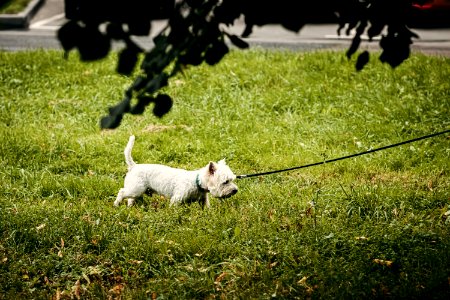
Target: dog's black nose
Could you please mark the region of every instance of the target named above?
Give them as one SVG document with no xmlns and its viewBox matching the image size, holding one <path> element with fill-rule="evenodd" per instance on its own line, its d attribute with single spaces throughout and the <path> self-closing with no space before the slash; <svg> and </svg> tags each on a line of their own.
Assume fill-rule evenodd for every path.
<svg viewBox="0 0 450 300">
<path fill-rule="evenodd" d="M 234 189 L 231 191 L 231 195 L 233 195 L 237 193 L 238 191 L 238 189 Z"/>
</svg>

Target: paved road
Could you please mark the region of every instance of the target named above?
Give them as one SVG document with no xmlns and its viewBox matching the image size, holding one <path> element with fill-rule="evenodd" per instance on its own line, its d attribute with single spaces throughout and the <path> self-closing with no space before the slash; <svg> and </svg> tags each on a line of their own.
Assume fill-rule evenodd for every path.
<svg viewBox="0 0 450 300">
<path fill-rule="evenodd" d="M 351 37 L 338 37 L 336 34 L 337 25 L 333 24 L 324 24 L 322 25 L 308 25 L 303 28 L 299 34 L 288 31 L 277 25 L 268 25 L 261 27 L 256 27 L 250 38 L 246 39 L 252 46 L 261 46 L 267 48 L 285 48 L 297 50 L 336 49 L 348 49 Z M 14 51 L 40 48 L 51 49 L 61 49 L 60 45 L 56 37 L 56 31 L 66 20 L 64 17 L 64 0 L 46 0 L 43 6 L 34 17 L 28 30 L 6 30 L 0 31 L 0 49 Z M 450 56 L 450 29 L 446 28 L 444 29 L 414 29 L 415 32 L 419 34 L 420 39 L 414 41 L 412 47 L 413 51 L 418 51 L 430 54 L 436 54 Z M 161 28 L 165 25 L 165 21 L 156 21 L 152 23 L 152 35 L 157 34 Z M 376 41 L 372 42 L 365 42 L 361 45 L 361 49 L 379 49 L 378 44 Z M 143 47 L 148 49 L 152 47 L 151 38 L 138 38 Z M 238 22 L 230 31 L 239 34 L 243 32 L 243 24 Z M 117 47 L 121 47 L 118 43 Z"/>
</svg>

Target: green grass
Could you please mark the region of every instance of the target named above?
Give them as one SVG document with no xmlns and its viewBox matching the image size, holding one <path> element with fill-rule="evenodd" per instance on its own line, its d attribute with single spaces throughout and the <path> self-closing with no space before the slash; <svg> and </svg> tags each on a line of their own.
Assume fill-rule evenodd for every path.
<svg viewBox="0 0 450 300">
<path fill-rule="evenodd" d="M 27 6 L 31 1 L 32 0 L 1 0 L 0 5 L 0 14 L 16 14 L 22 12 Z"/>
<path fill-rule="evenodd" d="M 450 128 L 450 59 L 415 54 L 395 71 L 373 59 L 366 69 L 358 73 L 341 52 L 303 53 L 256 50 L 233 52 L 216 67 L 203 66 L 187 70 L 184 75 L 173 79 L 166 91 L 175 99 L 172 111 L 162 119 L 155 118 L 149 111 L 141 116 L 126 116 L 117 131 L 99 131 L 99 118 L 118 101 L 131 80 L 114 73 L 115 61 L 113 56 L 99 63 L 83 64 L 74 56 L 65 61 L 61 52 L 0 52 L 0 264 L 0 299 L 67 299 L 71 298 L 184 299 L 353 298 L 449 299 L 450 293 L 450 143 L 447 135 L 337 163 L 263 177 L 238 180 L 239 193 L 223 202 L 212 198 L 210 210 L 202 210 L 199 205 L 169 207 L 166 199 L 145 196 L 131 208 L 112 206 L 126 170 L 122 151 L 132 133 L 138 137 L 132 155 L 139 162 L 156 162 L 190 169 L 203 167 L 208 161 L 225 158 L 237 175 L 290 167 L 363 151 Z"/>
</svg>

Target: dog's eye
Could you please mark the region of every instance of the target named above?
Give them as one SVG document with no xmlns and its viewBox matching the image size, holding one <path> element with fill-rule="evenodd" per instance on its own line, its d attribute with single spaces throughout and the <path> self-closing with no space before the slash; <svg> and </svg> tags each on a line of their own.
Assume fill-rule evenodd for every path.
<svg viewBox="0 0 450 300">
<path fill-rule="evenodd" d="M 224 185 L 228 184 L 230 181 L 231 180 L 227 180 L 222 184 Z"/>
</svg>

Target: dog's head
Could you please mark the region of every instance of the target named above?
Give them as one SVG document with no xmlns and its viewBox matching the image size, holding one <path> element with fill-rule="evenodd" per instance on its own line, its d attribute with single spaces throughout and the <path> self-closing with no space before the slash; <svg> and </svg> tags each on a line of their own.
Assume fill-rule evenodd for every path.
<svg viewBox="0 0 450 300">
<path fill-rule="evenodd" d="M 238 189 L 237 185 L 233 182 L 236 178 L 236 176 L 227 165 L 224 159 L 216 163 L 211 161 L 206 167 L 207 173 L 207 187 L 212 196 L 219 198 L 227 198 L 237 193 Z"/>
</svg>

